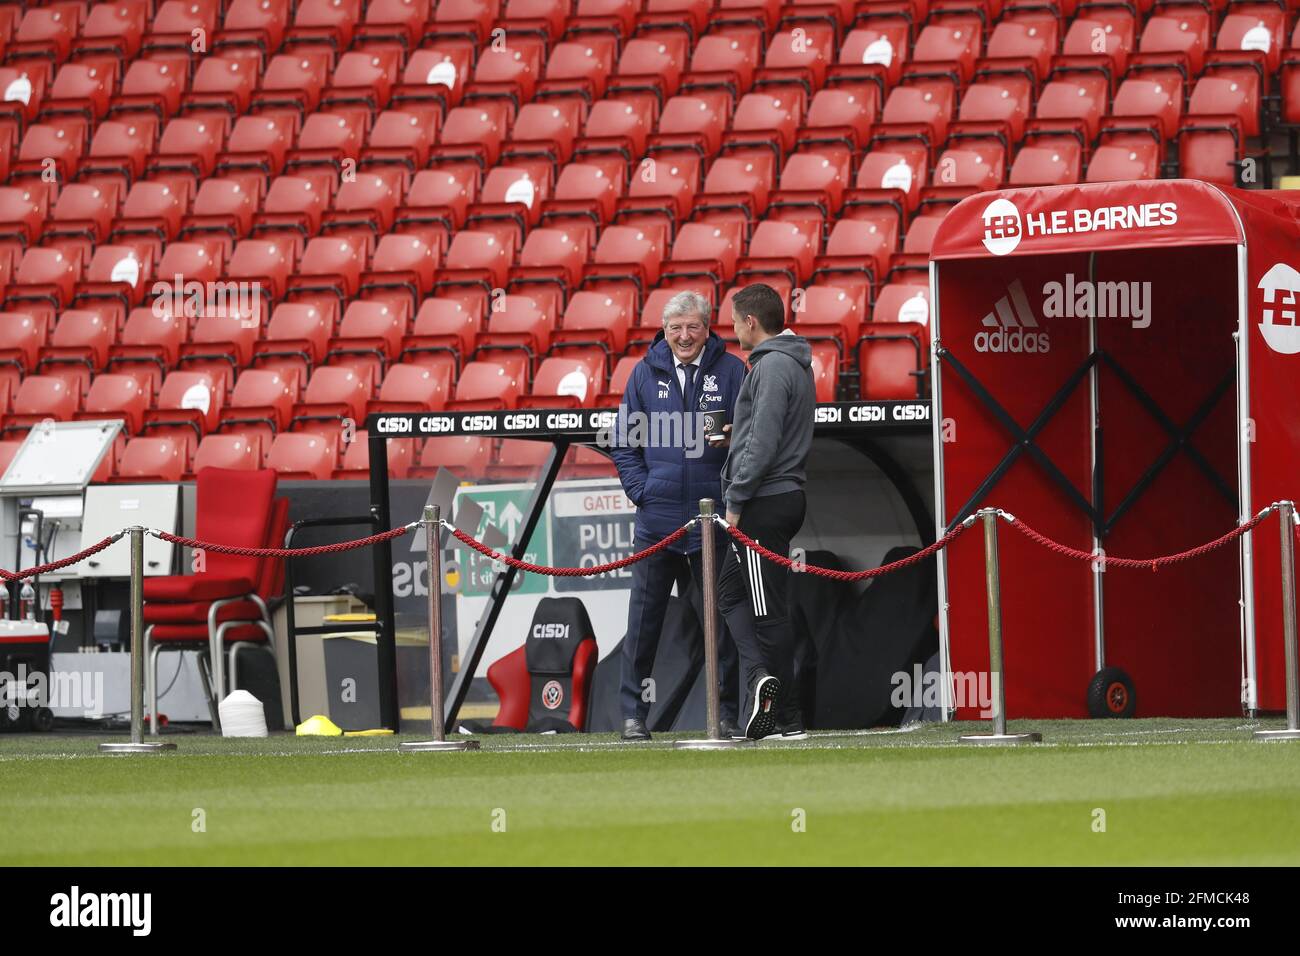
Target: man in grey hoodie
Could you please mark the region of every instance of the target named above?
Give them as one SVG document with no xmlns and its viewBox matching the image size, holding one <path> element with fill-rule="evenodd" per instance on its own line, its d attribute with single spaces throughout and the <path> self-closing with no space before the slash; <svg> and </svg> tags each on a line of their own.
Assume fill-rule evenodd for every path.
<svg viewBox="0 0 1300 956">
<path fill-rule="evenodd" d="M 751 370 L 740 388 L 729 433 L 730 449 L 720 477 L 728 522 L 773 552 L 788 557 L 791 541 L 802 525 L 805 514 L 805 465 L 813 439 L 815 391 L 809 342 L 785 328 L 785 305 L 770 286 L 759 283 L 747 286 L 733 298 L 732 324 L 742 349 L 749 352 Z M 787 612 L 787 570 L 734 542 L 724 557 L 718 585 L 718 604 L 739 649 L 742 672 L 751 698 L 742 716 L 749 738 L 801 739 L 806 737 L 794 697 L 794 636 Z"/>
</svg>

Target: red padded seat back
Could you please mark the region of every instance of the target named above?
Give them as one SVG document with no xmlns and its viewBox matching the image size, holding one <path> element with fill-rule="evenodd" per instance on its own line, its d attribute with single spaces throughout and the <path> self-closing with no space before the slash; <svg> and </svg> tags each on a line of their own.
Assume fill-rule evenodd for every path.
<svg viewBox="0 0 1300 956">
<path fill-rule="evenodd" d="M 197 474 L 196 538 L 209 543 L 254 548 L 265 547 L 278 476 L 273 470 L 242 470 L 205 468 Z M 242 578 L 258 583 L 262 564 L 259 558 L 221 554 L 210 549 L 205 555 L 204 574 L 219 578 Z"/>
</svg>

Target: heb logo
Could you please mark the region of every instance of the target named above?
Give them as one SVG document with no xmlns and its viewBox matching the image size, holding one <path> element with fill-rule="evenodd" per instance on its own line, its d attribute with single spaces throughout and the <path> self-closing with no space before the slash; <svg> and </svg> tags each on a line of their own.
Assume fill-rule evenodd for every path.
<svg viewBox="0 0 1300 956">
<path fill-rule="evenodd" d="M 1021 217 L 1018 209 L 1010 200 L 999 198 L 990 203 L 981 215 L 985 225 L 984 246 L 992 254 L 998 256 L 1008 255 L 1018 247 L 1023 234 Z"/>
<path fill-rule="evenodd" d="M 568 639 L 570 626 L 566 624 L 552 623 L 535 625 L 533 629 L 533 638 L 538 640 L 547 639 L 556 639 L 561 640 Z"/>
<path fill-rule="evenodd" d="M 1297 298 L 1300 294 L 1300 273 L 1286 263 L 1277 263 L 1259 280 L 1258 287 L 1263 293 L 1263 308 L 1259 327 L 1267 345 L 1275 352 L 1288 355 L 1300 353 L 1300 326 L 1296 325 L 1297 313 Z"/>
</svg>

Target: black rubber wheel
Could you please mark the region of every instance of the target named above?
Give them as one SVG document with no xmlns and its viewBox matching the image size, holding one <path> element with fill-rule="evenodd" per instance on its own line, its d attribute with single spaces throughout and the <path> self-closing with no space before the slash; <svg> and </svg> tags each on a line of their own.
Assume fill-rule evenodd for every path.
<svg viewBox="0 0 1300 956">
<path fill-rule="evenodd" d="M 38 732 L 48 732 L 53 729 L 54 723 L 54 716 L 51 710 L 47 707 L 40 707 L 35 710 L 33 717 L 33 723 L 34 729 Z"/>
<path fill-rule="evenodd" d="M 1093 718 L 1132 718 L 1136 709 L 1136 697 L 1133 682 L 1126 672 L 1116 667 L 1105 667 L 1094 676 L 1089 685 L 1087 697 L 1088 711 Z"/>
</svg>

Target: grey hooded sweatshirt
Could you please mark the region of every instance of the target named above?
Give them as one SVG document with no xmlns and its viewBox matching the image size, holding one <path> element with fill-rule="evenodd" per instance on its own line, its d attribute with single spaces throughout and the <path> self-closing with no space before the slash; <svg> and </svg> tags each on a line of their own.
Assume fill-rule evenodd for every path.
<svg viewBox="0 0 1300 956">
<path fill-rule="evenodd" d="M 787 331 L 762 341 L 750 354 L 751 370 L 742 384 L 736 402 L 729 453 L 720 476 L 726 510 L 737 513 L 753 498 L 801 490 L 806 479 L 805 464 L 812 444 L 815 407 L 815 389 L 811 363 L 811 349 L 806 339 Z"/>
</svg>

